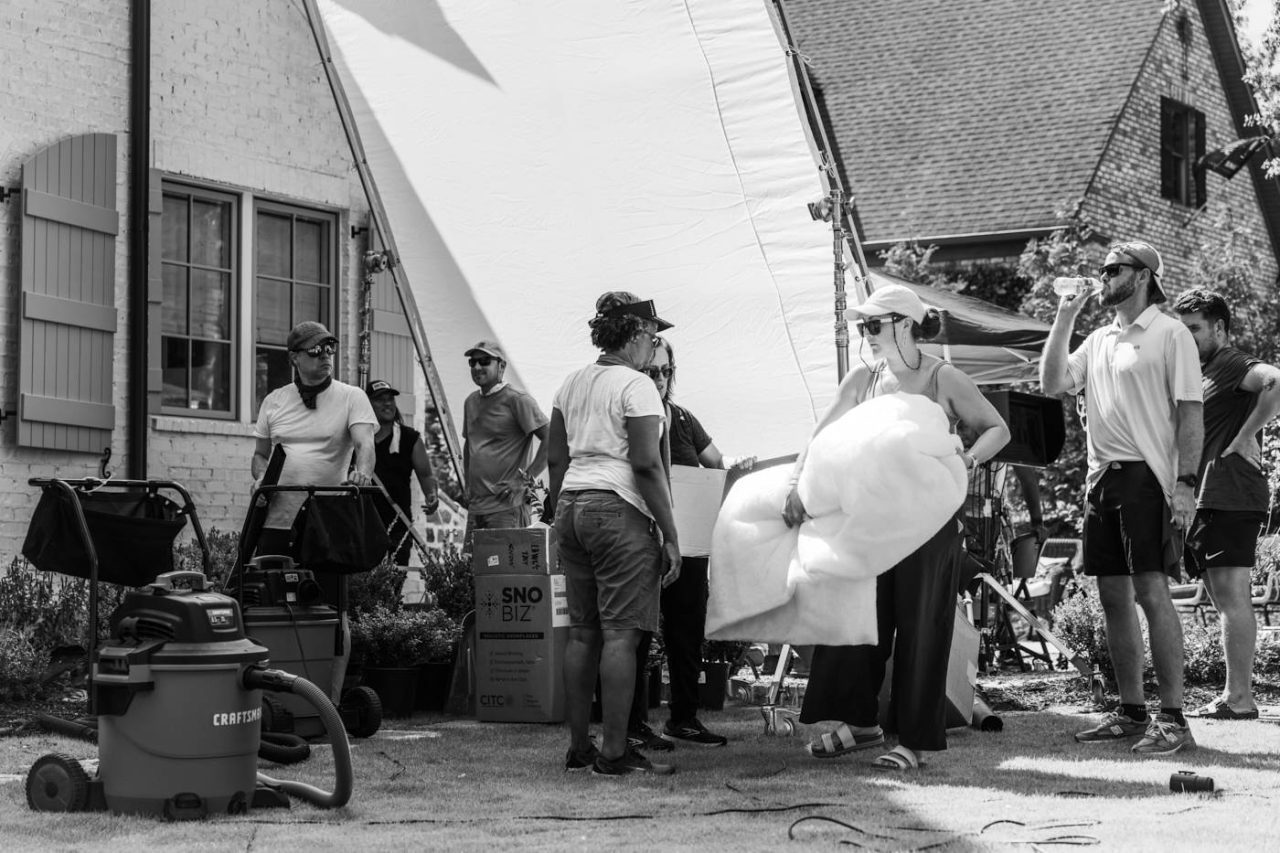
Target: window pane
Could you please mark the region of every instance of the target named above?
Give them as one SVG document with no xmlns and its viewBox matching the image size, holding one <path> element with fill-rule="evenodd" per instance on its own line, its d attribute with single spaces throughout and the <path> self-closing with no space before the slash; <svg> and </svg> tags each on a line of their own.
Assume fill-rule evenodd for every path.
<svg viewBox="0 0 1280 853">
<path fill-rule="evenodd" d="M 256 234 L 256 253 L 258 274 L 285 277 L 289 277 L 291 273 L 290 253 L 291 249 L 291 218 L 260 212 L 257 217 Z"/>
<path fill-rule="evenodd" d="M 165 263 L 162 268 L 163 286 L 162 321 L 162 333 L 187 334 L 187 310 L 188 304 L 187 267 Z"/>
<path fill-rule="evenodd" d="M 255 410 L 270 391 L 292 382 L 292 368 L 285 350 L 259 347 L 256 352 L 255 367 Z"/>
<path fill-rule="evenodd" d="M 186 408 L 188 401 L 187 383 L 188 379 L 188 341 L 183 338 L 162 337 L 162 372 L 163 378 L 162 405 Z"/>
<path fill-rule="evenodd" d="M 200 341 L 192 341 L 191 351 L 192 357 L 190 408 L 217 411 L 230 411 L 230 360 L 231 350 L 229 344 Z"/>
<path fill-rule="evenodd" d="M 284 346 L 291 326 L 290 317 L 290 286 L 286 283 L 260 278 L 257 282 L 256 317 L 257 331 L 257 342 Z"/>
<path fill-rule="evenodd" d="M 163 201 L 162 226 L 162 259 L 185 261 L 188 259 L 187 250 L 188 200 L 184 197 L 165 194 Z"/>
<path fill-rule="evenodd" d="M 301 322 L 307 320 L 314 320 L 327 324 L 327 302 L 328 288 L 299 284 L 294 286 L 294 314 L 295 322 Z"/>
<path fill-rule="evenodd" d="M 223 340 L 230 340 L 230 307 L 231 299 L 229 274 L 197 269 L 192 269 L 190 293 L 190 335 Z"/>
<path fill-rule="evenodd" d="M 328 282 L 328 267 L 323 224 L 318 222 L 299 219 L 296 223 L 296 272 L 295 277 L 299 280 L 323 283 Z"/>
<path fill-rule="evenodd" d="M 230 212 L 229 205 L 224 203 L 216 203 L 204 200 L 196 200 L 193 205 L 191 253 L 193 263 L 224 268 L 230 268 Z"/>
</svg>

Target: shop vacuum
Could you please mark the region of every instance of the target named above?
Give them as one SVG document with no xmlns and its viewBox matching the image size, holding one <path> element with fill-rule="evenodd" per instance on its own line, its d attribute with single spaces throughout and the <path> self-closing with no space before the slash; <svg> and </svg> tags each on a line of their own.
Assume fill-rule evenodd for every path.
<svg viewBox="0 0 1280 853">
<path fill-rule="evenodd" d="M 26 794 L 31 809 L 60 812 L 106 810 L 119 814 L 140 814 L 176 820 L 199 819 L 218 814 L 243 814 L 255 808 L 288 807 L 290 794 L 321 808 L 336 808 L 348 803 L 352 788 L 351 754 L 342 721 L 325 692 L 305 679 L 267 666 L 269 650 L 246 636 L 236 600 L 208 589 L 202 573 L 178 571 L 163 574 L 142 590 L 129 592 L 111 618 L 111 636 L 94 655 L 92 684 L 98 717 L 98 760 L 86 763 L 62 754 L 47 754 L 35 762 L 27 775 Z M 257 772 L 263 691 L 301 697 L 317 710 L 334 752 L 335 784 L 331 793 L 303 783 L 274 779 Z"/>
</svg>

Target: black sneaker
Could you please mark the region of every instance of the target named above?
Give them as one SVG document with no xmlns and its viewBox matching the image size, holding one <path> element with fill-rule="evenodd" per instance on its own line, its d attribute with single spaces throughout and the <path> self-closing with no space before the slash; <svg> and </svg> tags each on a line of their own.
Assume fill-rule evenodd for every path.
<svg viewBox="0 0 1280 853">
<path fill-rule="evenodd" d="M 629 748 L 657 751 L 671 751 L 675 748 L 672 743 L 657 734 L 646 723 L 641 723 L 637 729 L 628 732 L 627 738 Z"/>
<path fill-rule="evenodd" d="M 567 752 L 565 760 L 565 771 L 570 772 L 582 771 L 593 768 L 599 752 L 593 743 L 587 750 L 577 751 L 571 748 Z"/>
<path fill-rule="evenodd" d="M 602 754 L 598 754 L 594 762 L 593 771 L 597 775 L 618 776 L 636 773 L 645 773 L 657 775 L 669 775 L 675 773 L 675 766 L 667 764 L 654 764 L 646 757 L 634 749 L 629 747 L 621 757 L 613 760 L 608 759 Z"/>
<path fill-rule="evenodd" d="M 726 737 L 711 732 L 696 718 L 680 722 L 668 721 L 663 728 L 662 737 L 667 740 L 678 740 L 697 745 L 712 747 L 718 747 L 726 745 L 728 741 Z"/>
</svg>

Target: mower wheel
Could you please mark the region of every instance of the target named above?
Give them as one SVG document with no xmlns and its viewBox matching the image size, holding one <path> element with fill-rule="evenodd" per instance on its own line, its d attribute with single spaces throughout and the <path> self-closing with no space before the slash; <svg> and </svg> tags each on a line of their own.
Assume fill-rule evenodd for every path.
<svg viewBox="0 0 1280 853">
<path fill-rule="evenodd" d="M 26 785 L 27 800 L 30 808 L 37 811 L 56 812 L 75 812 L 87 810 L 89 803 L 89 781 L 88 776 L 79 761 L 64 754 L 52 753 L 41 757 L 32 766 L 27 776 Z"/>
<path fill-rule="evenodd" d="M 350 735 L 360 738 L 370 737 L 379 730 L 383 717 L 382 703 L 376 691 L 366 686 L 358 686 L 349 690 L 342 696 L 341 705 L 345 725 Z"/>
</svg>

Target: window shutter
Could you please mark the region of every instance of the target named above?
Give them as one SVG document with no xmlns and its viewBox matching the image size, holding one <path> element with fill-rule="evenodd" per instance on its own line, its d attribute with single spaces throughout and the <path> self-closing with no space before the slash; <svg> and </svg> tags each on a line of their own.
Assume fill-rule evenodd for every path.
<svg viewBox="0 0 1280 853">
<path fill-rule="evenodd" d="M 150 174 L 148 207 L 149 223 L 149 235 L 147 265 L 148 345 L 147 394 L 148 412 L 157 414 L 161 411 L 163 387 L 163 372 L 161 362 L 162 344 L 161 340 L 163 289 L 162 247 L 163 239 L 162 221 L 163 207 L 163 176 L 161 172 L 153 169 Z"/>
<path fill-rule="evenodd" d="M 24 446 L 99 454 L 111 443 L 115 420 L 113 372 L 117 314 L 115 304 L 115 244 L 120 225 L 116 206 L 116 136 L 109 134 L 89 134 L 66 139 L 39 152 L 22 165 L 21 298 L 19 340 L 19 387 L 18 444 Z"/>
<path fill-rule="evenodd" d="M 414 380 L 414 349 L 411 334 L 390 273 L 380 273 L 373 278 L 373 304 L 370 379 L 384 379 L 401 392 L 397 399 L 398 406 L 407 423 L 412 425 L 417 411 Z"/>
<path fill-rule="evenodd" d="M 1205 154 L 1205 117 L 1203 113 L 1197 110 L 1191 110 L 1191 116 L 1194 123 L 1194 147 L 1191 160 L 1194 184 L 1194 206 L 1198 208 L 1204 206 L 1207 200 L 1206 177 L 1206 170 L 1200 162 Z"/>
</svg>

